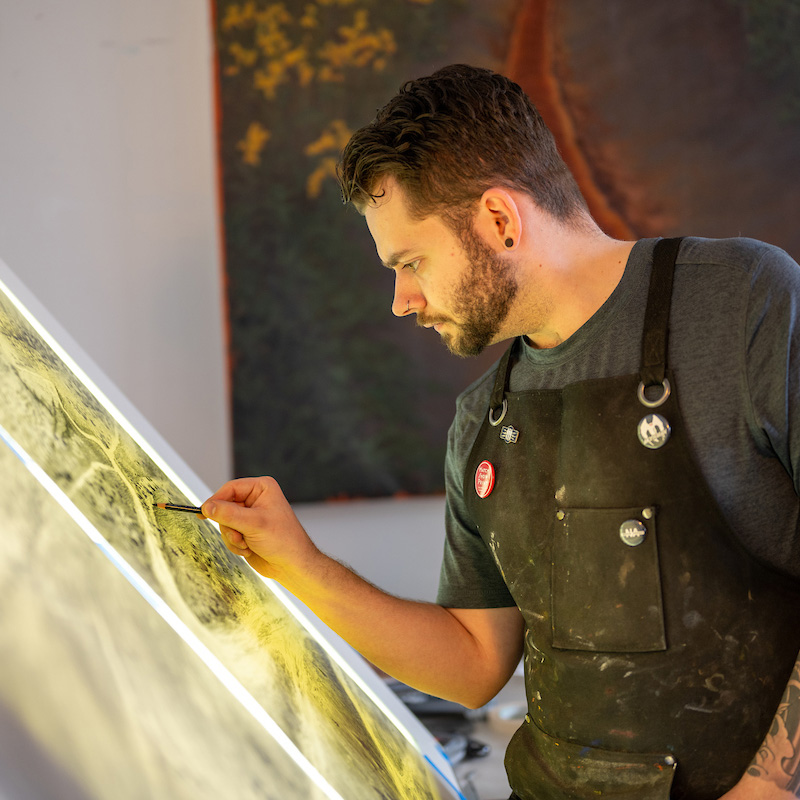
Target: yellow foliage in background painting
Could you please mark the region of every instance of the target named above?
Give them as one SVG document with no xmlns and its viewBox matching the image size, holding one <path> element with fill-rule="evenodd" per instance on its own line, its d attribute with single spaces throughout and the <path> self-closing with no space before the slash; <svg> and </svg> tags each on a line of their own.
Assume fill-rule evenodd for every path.
<svg viewBox="0 0 800 800">
<path fill-rule="evenodd" d="M 294 84 L 303 89 L 315 82 L 321 83 L 344 82 L 347 70 L 354 69 L 383 70 L 397 49 L 394 33 L 385 27 L 371 25 L 367 6 L 371 5 L 370 0 L 319 0 L 304 3 L 296 11 L 291 4 L 261 0 L 247 0 L 225 6 L 219 25 L 222 71 L 225 76 L 250 75 L 253 87 L 268 101 L 276 100 L 279 87 Z M 322 180 L 334 174 L 335 155 L 325 154 L 334 149 L 337 155 L 350 136 L 342 120 L 335 120 L 306 150 L 306 154 L 322 156 L 307 182 L 308 195 L 318 196 Z M 238 145 L 245 163 L 254 166 L 260 164 L 261 153 L 271 134 L 257 122 L 253 122 Z M 325 42 L 320 31 L 333 29 L 337 33 Z M 436 0 L 407 0 L 416 5 L 428 5 Z M 344 13 L 351 20 L 337 25 Z"/>
<path fill-rule="evenodd" d="M 262 126 L 259 122 L 255 121 L 250 124 L 244 138 L 237 143 L 237 147 L 242 153 L 242 158 L 245 163 L 254 166 L 259 164 L 261 160 L 260 155 L 264 146 L 271 136 L 270 132 Z"/>
<path fill-rule="evenodd" d="M 355 14 L 352 26 L 341 26 L 338 30 L 341 37 L 341 42 L 326 42 L 318 52 L 319 58 L 323 63 L 319 70 L 319 79 L 325 81 L 340 81 L 344 79 L 342 68 L 352 66 L 359 68 L 372 64 L 374 69 L 381 70 L 386 66 L 386 57 L 396 52 L 396 44 L 392 33 L 384 28 L 371 33 L 368 29 L 368 16 L 366 10 L 359 10 Z"/>
<path fill-rule="evenodd" d="M 370 29 L 367 9 L 354 8 L 352 23 L 337 26 L 338 40 L 317 42 L 314 34 L 320 27 L 320 16 L 325 7 L 354 5 L 358 0 L 320 0 L 306 4 L 301 12 L 290 13 L 284 3 L 260 3 L 250 0 L 244 4 L 234 3 L 226 7 L 220 26 L 222 34 L 238 34 L 248 39 L 247 46 L 238 39 L 227 45 L 222 52 L 231 59 L 224 65 L 224 74 L 230 76 L 239 74 L 246 69 L 252 69 L 254 86 L 269 100 L 275 99 L 277 87 L 296 76 L 301 86 L 308 86 L 314 79 L 325 82 L 343 80 L 345 67 L 384 69 L 387 57 L 397 51 L 393 33 L 385 28 Z"/>
<path fill-rule="evenodd" d="M 305 148 L 305 154 L 309 156 L 319 156 L 330 151 L 334 155 L 325 155 L 319 161 L 317 166 L 308 178 L 306 186 L 308 196 L 314 198 L 320 195 L 322 182 L 328 177 L 335 178 L 338 154 L 348 142 L 352 133 L 343 120 L 334 120 L 329 124 L 320 137 Z"/>
</svg>

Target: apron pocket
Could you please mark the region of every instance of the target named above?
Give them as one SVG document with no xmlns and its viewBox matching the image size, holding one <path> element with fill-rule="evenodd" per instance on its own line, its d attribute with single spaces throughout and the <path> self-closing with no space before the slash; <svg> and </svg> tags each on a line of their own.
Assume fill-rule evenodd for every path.
<svg viewBox="0 0 800 800">
<path fill-rule="evenodd" d="M 508 747 L 505 762 L 511 787 L 519 800 L 593 800 L 599 797 L 635 800 L 669 800 L 676 764 L 675 759 L 667 753 L 625 753 L 578 745 L 548 735 L 526 717 L 526 722 L 517 730 Z"/>
<path fill-rule="evenodd" d="M 553 646 L 562 649 L 611 652 L 649 652 L 666 650 L 666 642 L 656 530 L 656 509 L 637 507 L 625 509 L 566 509 L 559 511 L 554 529 L 552 552 L 552 610 Z"/>
</svg>

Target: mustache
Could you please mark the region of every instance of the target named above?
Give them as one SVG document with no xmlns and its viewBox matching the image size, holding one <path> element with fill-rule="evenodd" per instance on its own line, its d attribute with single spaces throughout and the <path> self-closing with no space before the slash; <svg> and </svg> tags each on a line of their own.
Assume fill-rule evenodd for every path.
<svg viewBox="0 0 800 800">
<path fill-rule="evenodd" d="M 416 324 L 419 327 L 427 327 L 446 322 L 452 322 L 451 318 L 444 316 L 427 316 L 422 313 L 417 313 Z"/>
</svg>

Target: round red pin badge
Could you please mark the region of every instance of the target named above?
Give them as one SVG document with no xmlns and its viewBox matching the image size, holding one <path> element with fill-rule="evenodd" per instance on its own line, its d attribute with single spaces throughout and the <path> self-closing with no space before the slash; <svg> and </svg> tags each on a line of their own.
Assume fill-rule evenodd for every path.
<svg viewBox="0 0 800 800">
<path fill-rule="evenodd" d="M 479 498 L 484 499 L 492 492 L 495 482 L 495 470 L 493 465 L 489 461 L 485 460 L 479 464 L 475 474 L 475 489 Z"/>
</svg>

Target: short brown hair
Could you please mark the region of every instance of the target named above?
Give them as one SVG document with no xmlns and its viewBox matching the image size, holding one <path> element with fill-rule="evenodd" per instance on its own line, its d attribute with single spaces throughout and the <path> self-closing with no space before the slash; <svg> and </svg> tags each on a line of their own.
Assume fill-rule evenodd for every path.
<svg viewBox="0 0 800 800">
<path fill-rule="evenodd" d="M 344 202 L 352 202 L 361 212 L 378 197 L 374 192 L 382 178 L 391 176 L 403 187 L 413 216 L 422 218 L 436 214 L 449 221 L 463 221 L 485 190 L 495 185 L 527 192 L 542 209 L 565 222 L 582 217 L 587 207 L 572 174 L 559 154 L 553 136 L 529 98 L 516 83 L 490 70 L 464 65 L 449 65 L 430 76 L 407 82 L 378 113 L 376 119 L 356 132 L 344 149 L 337 170 Z"/>
</svg>

